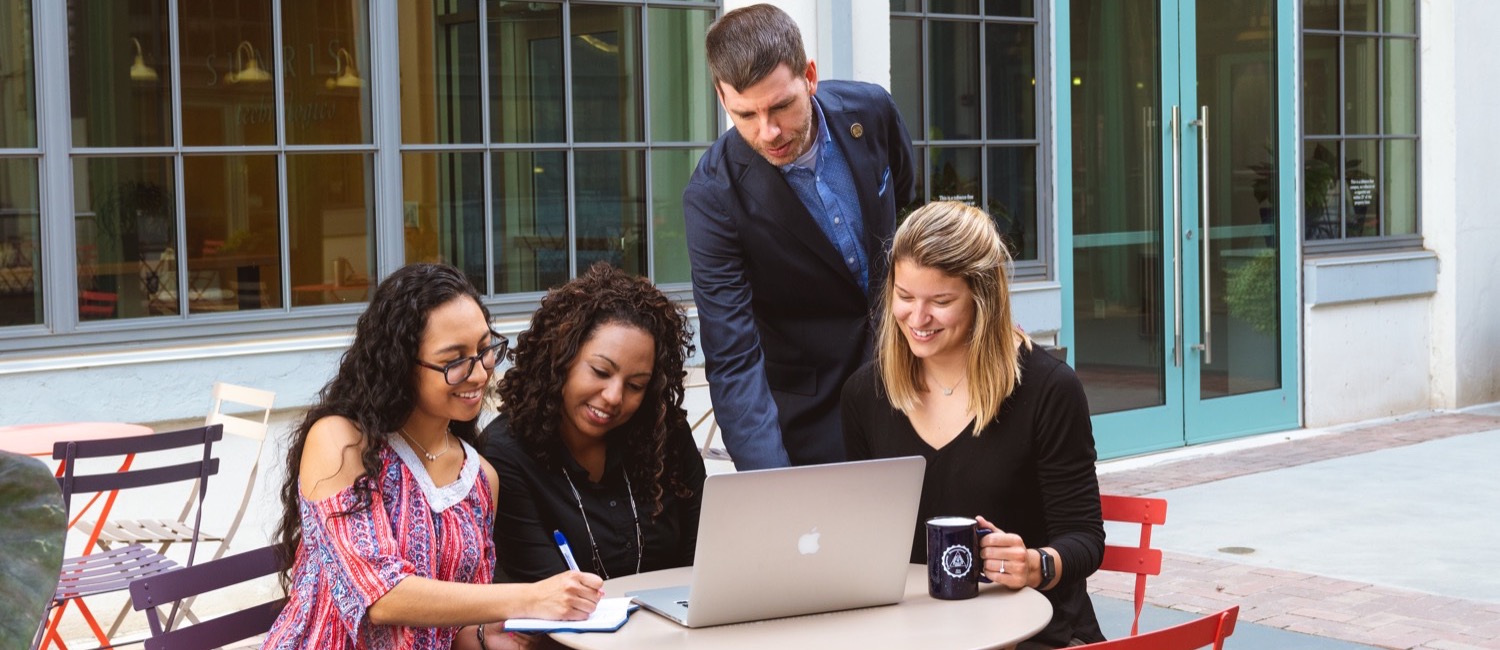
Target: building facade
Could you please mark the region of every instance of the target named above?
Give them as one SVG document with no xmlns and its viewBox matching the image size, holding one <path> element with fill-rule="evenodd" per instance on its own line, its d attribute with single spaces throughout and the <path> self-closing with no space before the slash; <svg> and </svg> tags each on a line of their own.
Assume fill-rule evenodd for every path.
<svg viewBox="0 0 1500 650">
<path fill-rule="evenodd" d="M 698 157 L 725 127 L 701 54 L 702 36 L 716 15 L 747 2 L 397 0 L 0 0 L 0 424 L 77 419 L 163 421 L 200 415 L 208 384 L 219 379 L 277 390 L 281 406 L 307 404 L 331 373 L 373 284 L 407 262 L 441 259 L 466 271 L 508 334 L 520 330 L 543 292 L 600 259 L 650 278 L 678 298 L 691 300 L 679 194 Z M 1500 273 L 1500 220 L 1484 198 L 1500 133 L 1488 115 L 1500 96 L 1482 63 L 1500 51 L 1483 27 L 1500 18 L 1500 7 L 1454 0 L 890 0 L 780 0 L 802 27 L 821 77 L 869 80 L 891 89 L 917 145 L 922 200 L 963 200 L 987 209 L 1014 251 L 1016 314 L 1029 333 L 1066 348 L 1088 391 L 1102 456 L 1118 456 L 1237 436 L 1500 401 L 1500 305 L 1486 298 Z"/>
</svg>

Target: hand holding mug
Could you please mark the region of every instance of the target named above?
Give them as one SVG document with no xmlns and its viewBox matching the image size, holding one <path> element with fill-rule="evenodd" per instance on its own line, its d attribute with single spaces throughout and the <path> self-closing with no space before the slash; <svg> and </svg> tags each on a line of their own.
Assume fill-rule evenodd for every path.
<svg viewBox="0 0 1500 650">
<path fill-rule="evenodd" d="M 982 517 L 977 517 L 979 526 L 995 531 L 979 539 L 980 550 L 979 554 L 982 561 L 982 574 L 990 580 L 1014 590 L 1031 585 L 1033 573 L 1029 559 L 1029 552 L 1023 540 L 1019 535 L 1005 532 Z"/>
</svg>

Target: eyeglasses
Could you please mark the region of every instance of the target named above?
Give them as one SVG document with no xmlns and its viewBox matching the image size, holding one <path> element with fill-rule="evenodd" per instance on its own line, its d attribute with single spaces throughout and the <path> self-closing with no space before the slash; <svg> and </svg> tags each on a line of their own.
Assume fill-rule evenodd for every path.
<svg viewBox="0 0 1500 650">
<path fill-rule="evenodd" d="M 462 357 L 446 364 L 441 366 L 423 361 L 419 359 L 415 362 L 423 367 L 442 372 L 447 385 L 458 385 L 465 381 L 473 371 L 475 363 L 481 363 L 486 370 L 492 370 L 497 364 L 498 360 L 506 354 L 509 344 L 508 340 L 503 336 L 492 331 L 491 336 L 493 341 L 490 345 L 479 350 L 476 355 Z"/>
</svg>

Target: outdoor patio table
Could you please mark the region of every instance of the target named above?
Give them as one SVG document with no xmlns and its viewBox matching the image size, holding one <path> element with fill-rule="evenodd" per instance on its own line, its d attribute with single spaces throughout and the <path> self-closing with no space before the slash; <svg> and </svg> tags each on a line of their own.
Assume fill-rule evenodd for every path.
<svg viewBox="0 0 1500 650">
<path fill-rule="evenodd" d="M 121 438 L 153 433 L 153 429 L 144 425 L 110 422 L 70 422 L 0 426 L 0 450 L 37 457 L 51 457 L 55 443 L 64 442 Z M 107 496 L 98 516 L 96 525 L 82 551 L 83 556 L 91 553 L 97 542 L 103 523 L 107 521 L 118 492 L 111 491 Z M 87 514 L 101 495 L 97 492 L 75 515 L 68 523 L 70 529 Z M 127 455 L 117 471 L 129 470 L 135 455 Z M 63 469 L 60 465 L 55 474 L 61 476 Z"/>
</svg>

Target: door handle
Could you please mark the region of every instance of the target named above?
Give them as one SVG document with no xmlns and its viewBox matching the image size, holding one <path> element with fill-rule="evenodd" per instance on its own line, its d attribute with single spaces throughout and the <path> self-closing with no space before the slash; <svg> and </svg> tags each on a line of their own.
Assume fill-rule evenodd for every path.
<svg viewBox="0 0 1500 650">
<path fill-rule="evenodd" d="M 1209 128 L 1209 117 L 1208 106 L 1200 106 L 1200 117 L 1190 122 L 1199 129 L 1200 153 L 1200 204 L 1201 234 L 1199 238 L 1202 251 L 1200 259 L 1202 303 L 1201 307 L 1202 321 L 1202 336 L 1199 344 L 1192 346 L 1196 350 L 1201 350 L 1203 354 L 1202 363 L 1206 365 L 1212 363 L 1212 353 L 1211 349 L 1212 333 L 1210 266 L 1210 242 L 1211 238 L 1210 221 Z"/>
<path fill-rule="evenodd" d="M 1183 331 L 1184 327 L 1183 310 L 1183 267 L 1182 244 L 1181 185 L 1181 123 L 1180 106 L 1174 105 L 1171 110 L 1170 128 L 1172 143 L 1172 170 L 1173 184 L 1171 192 L 1172 199 L 1173 223 L 1172 238 L 1174 255 L 1173 259 L 1174 325 L 1173 362 L 1175 367 L 1181 367 L 1183 363 Z"/>
</svg>

